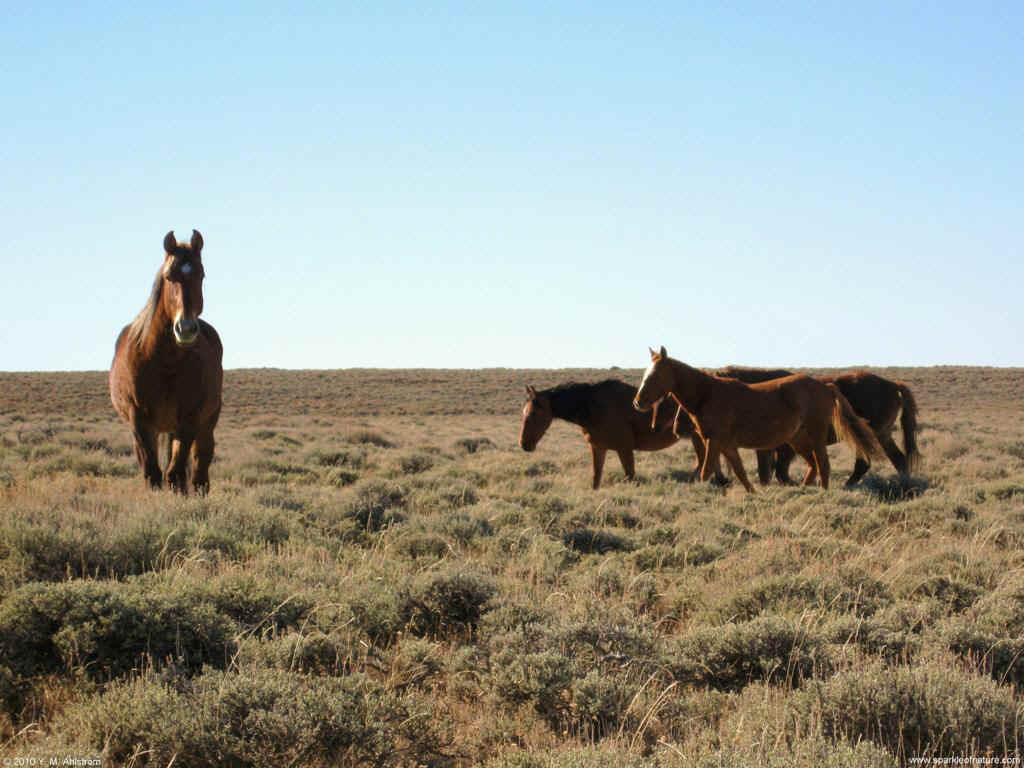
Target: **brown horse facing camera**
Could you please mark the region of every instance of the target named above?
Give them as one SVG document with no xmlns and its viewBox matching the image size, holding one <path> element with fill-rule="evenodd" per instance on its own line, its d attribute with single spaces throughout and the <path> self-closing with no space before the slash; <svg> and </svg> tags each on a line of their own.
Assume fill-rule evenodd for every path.
<svg viewBox="0 0 1024 768">
<path fill-rule="evenodd" d="M 671 395 L 689 414 L 698 435 L 704 439 L 706 450 L 700 478 L 707 481 L 720 455 L 725 455 L 736 476 L 749 493 L 753 491 L 738 453 L 739 448 L 770 449 L 788 443 L 810 465 L 803 484 L 810 485 L 819 474 L 822 487 L 827 489 L 830 471 L 827 444 L 830 425 L 842 437 L 850 441 L 860 456 L 882 455 L 882 449 L 867 423 L 856 416 L 847 400 L 836 387 L 803 375 L 796 375 L 751 385 L 738 381 L 711 376 L 669 357 L 663 346 L 658 353 L 650 349 L 651 360 L 634 401 L 636 410 L 646 411 L 666 395 Z"/>
<path fill-rule="evenodd" d="M 846 398 L 856 414 L 868 422 L 890 461 L 900 476 L 905 477 L 914 470 L 920 459 L 916 438 L 918 409 L 912 392 L 906 384 L 863 371 L 837 375 L 815 377 L 821 382 L 834 384 Z M 774 458 L 775 474 L 780 483 L 791 484 L 788 468 L 795 454 L 789 445 L 780 445 L 773 454 L 769 451 L 757 451 L 759 479 L 763 485 L 769 482 Z M 716 376 L 732 378 L 751 384 L 793 375 L 787 371 L 730 366 L 717 372 Z M 845 483 L 851 487 L 860 481 L 870 468 L 870 461 L 858 455 L 852 473 Z M 903 451 L 897 445 L 891 435 L 898 417 L 903 435 Z M 829 445 L 837 442 L 834 430 L 830 430 Z M 681 434 L 685 433 L 686 423 Z"/>
<path fill-rule="evenodd" d="M 204 272 L 201 256 L 203 238 L 195 229 L 189 244 L 178 243 L 171 231 L 164 237 L 164 261 L 154 280 L 149 300 L 132 323 L 123 328 L 117 340 L 109 380 L 111 399 L 116 411 L 131 427 L 137 459 L 149 487 L 160 488 L 163 480 L 157 454 L 157 435 L 169 432 L 166 481 L 173 490 L 187 493 L 187 457 L 192 456 L 192 483 L 197 493 L 209 491 L 208 470 L 214 454 L 214 431 L 221 408 L 223 347 L 215 329 L 198 317 L 203 309 L 202 283 Z"/>
<path fill-rule="evenodd" d="M 610 379 L 594 384 L 568 383 L 540 391 L 531 386 L 526 387 L 527 399 L 522 411 L 520 445 L 527 453 L 534 450 L 555 417 L 580 426 L 592 452 L 593 468 L 592 487 L 599 489 L 606 454 L 609 448 L 617 452 L 627 478 L 634 478 L 634 451 L 656 451 L 673 445 L 677 440 L 671 430 L 671 419 L 668 408 L 652 429 L 651 420 L 634 410 L 632 403 L 637 390 L 626 382 Z M 700 439 L 693 435 L 695 451 Z"/>
</svg>

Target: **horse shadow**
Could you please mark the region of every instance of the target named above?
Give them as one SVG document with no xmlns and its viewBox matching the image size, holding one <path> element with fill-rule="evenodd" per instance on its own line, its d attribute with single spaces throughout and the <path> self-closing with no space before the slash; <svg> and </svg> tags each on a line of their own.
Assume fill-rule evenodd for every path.
<svg viewBox="0 0 1024 768">
<path fill-rule="evenodd" d="M 885 503 L 897 503 L 912 500 L 922 495 L 930 486 L 930 482 L 927 478 L 898 475 L 891 477 L 884 477 L 870 472 L 856 487 L 878 501 Z"/>
</svg>

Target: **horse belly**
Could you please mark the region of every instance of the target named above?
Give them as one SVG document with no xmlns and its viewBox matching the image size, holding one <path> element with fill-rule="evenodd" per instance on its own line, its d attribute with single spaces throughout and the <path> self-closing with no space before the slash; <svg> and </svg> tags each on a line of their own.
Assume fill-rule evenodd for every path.
<svg viewBox="0 0 1024 768">
<path fill-rule="evenodd" d="M 761 414 L 755 419 L 748 419 L 742 431 L 742 437 L 739 442 L 741 447 L 758 450 L 765 450 L 774 448 L 789 441 L 799 429 L 800 425 L 799 415 L 792 412 L 774 414 L 771 418 L 765 419 Z"/>
</svg>

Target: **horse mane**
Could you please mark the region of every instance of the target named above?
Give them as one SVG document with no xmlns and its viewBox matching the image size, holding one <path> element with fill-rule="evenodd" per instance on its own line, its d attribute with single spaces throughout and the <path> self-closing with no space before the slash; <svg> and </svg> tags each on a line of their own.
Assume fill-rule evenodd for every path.
<svg viewBox="0 0 1024 768">
<path fill-rule="evenodd" d="M 757 368 L 731 365 L 713 372 L 715 376 L 735 379 L 747 383 L 755 383 L 790 376 L 792 372 L 782 369 L 771 369 Z"/>
<path fill-rule="evenodd" d="M 163 287 L 163 268 L 156 274 L 149 298 L 138 314 L 128 327 L 128 340 L 137 346 L 141 346 L 144 341 L 148 336 L 154 319 L 160 306 Z"/>
<path fill-rule="evenodd" d="M 591 413 L 591 404 L 595 397 L 597 390 L 605 388 L 615 388 L 624 387 L 633 390 L 628 384 L 616 379 L 607 379 L 597 383 L 567 382 L 539 392 L 549 398 L 554 416 L 578 425 L 585 425 L 589 422 Z"/>
</svg>

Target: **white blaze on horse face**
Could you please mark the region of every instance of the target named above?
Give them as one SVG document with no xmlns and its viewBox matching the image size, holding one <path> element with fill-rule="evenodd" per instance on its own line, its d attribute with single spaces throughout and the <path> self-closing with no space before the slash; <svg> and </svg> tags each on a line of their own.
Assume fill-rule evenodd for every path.
<svg viewBox="0 0 1024 768">
<path fill-rule="evenodd" d="M 636 396 L 634 400 L 634 405 L 639 409 L 641 409 L 642 404 L 640 400 L 641 393 L 643 393 L 647 384 L 654 367 L 654 362 L 652 361 L 647 368 L 642 378 L 642 380 Z M 650 406 L 645 407 L 641 410 L 647 410 Z"/>
<path fill-rule="evenodd" d="M 180 266 L 181 273 L 185 276 L 190 275 L 193 269 L 191 263 L 186 262 Z"/>
</svg>

